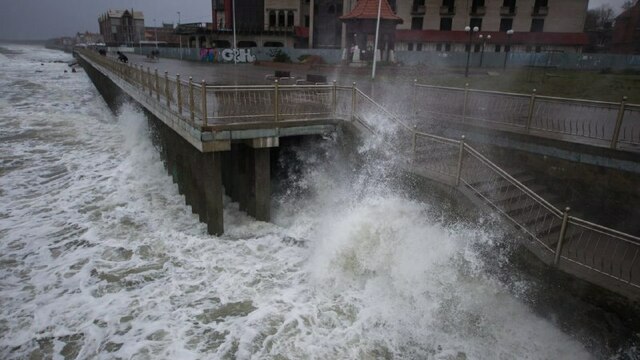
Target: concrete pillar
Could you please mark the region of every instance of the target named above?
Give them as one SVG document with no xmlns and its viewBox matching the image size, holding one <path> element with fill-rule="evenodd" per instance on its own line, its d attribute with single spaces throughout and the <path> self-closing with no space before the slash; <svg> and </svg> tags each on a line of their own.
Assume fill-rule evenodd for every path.
<svg viewBox="0 0 640 360">
<path fill-rule="evenodd" d="M 249 178 L 252 180 L 250 184 L 251 188 L 249 193 L 250 195 L 248 213 L 259 221 L 270 221 L 270 204 L 271 194 L 270 171 L 270 148 L 257 148 L 252 150 L 252 176 Z"/>
<path fill-rule="evenodd" d="M 308 48 L 313 48 L 314 26 L 314 19 L 315 15 L 314 12 L 315 0 L 310 0 L 310 6 L 309 10 L 310 16 L 309 33 L 309 37 Z"/>
<path fill-rule="evenodd" d="M 221 175 L 221 156 L 220 152 L 203 153 L 203 167 L 204 183 L 203 183 L 205 199 L 207 219 L 207 225 L 208 233 L 212 235 L 220 235 L 224 233 L 223 216 L 222 178 Z"/>
</svg>

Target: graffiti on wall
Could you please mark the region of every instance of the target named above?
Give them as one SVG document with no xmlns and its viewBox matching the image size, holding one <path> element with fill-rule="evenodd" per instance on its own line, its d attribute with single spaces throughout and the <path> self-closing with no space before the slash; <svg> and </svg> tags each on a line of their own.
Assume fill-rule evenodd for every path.
<svg viewBox="0 0 640 360">
<path fill-rule="evenodd" d="M 221 63 L 229 62 L 248 63 L 255 62 L 256 56 L 251 53 L 251 49 L 226 49 L 208 48 L 200 49 L 200 59 L 202 62 Z"/>
</svg>

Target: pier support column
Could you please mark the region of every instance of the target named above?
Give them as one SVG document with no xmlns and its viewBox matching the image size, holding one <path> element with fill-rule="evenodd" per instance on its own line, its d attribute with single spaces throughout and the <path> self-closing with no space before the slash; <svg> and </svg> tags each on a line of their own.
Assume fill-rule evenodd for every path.
<svg viewBox="0 0 640 360">
<path fill-rule="evenodd" d="M 208 233 L 214 235 L 220 235 L 224 233 L 223 218 L 223 201 L 221 167 L 221 154 L 218 152 L 203 153 L 203 180 L 206 209 L 206 215 Z"/>
<path fill-rule="evenodd" d="M 271 194 L 270 171 L 270 148 L 247 148 L 245 162 L 245 186 L 244 196 L 246 200 L 246 210 L 249 215 L 260 221 L 270 221 L 270 198 Z"/>
</svg>

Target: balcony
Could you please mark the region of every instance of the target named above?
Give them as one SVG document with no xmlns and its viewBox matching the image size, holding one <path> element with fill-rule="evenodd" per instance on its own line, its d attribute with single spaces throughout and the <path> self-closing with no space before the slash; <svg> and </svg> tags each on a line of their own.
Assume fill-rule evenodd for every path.
<svg viewBox="0 0 640 360">
<path fill-rule="evenodd" d="M 470 15 L 475 16 L 484 16 L 486 12 L 486 10 L 485 6 L 478 6 L 476 7 L 472 7 L 470 13 Z"/>
<path fill-rule="evenodd" d="M 533 9 L 532 16 L 544 16 L 548 15 L 548 7 L 546 6 L 541 6 L 537 7 L 534 7 Z"/>
<path fill-rule="evenodd" d="M 425 5 L 415 5 L 412 7 L 412 11 L 411 14 L 414 15 L 424 15 L 426 11 L 425 9 Z"/>
<path fill-rule="evenodd" d="M 513 6 L 514 7 L 506 6 L 502 6 L 500 9 L 500 15 L 503 16 L 514 16 L 516 15 L 517 7 Z"/>
<path fill-rule="evenodd" d="M 440 9 L 440 15 L 455 15 L 455 7 L 453 6 L 441 6 Z"/>
</svg>

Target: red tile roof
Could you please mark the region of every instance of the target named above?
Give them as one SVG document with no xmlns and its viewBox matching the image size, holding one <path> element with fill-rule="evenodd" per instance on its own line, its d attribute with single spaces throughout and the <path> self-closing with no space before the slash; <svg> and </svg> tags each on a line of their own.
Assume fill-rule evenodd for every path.
<svg viewBox="0 0 640 360">
<path fill-rule="evenodd" d="M 403 22 L 402 18 L 398 17 L 391 8 L 387 0 L 358 0 L 357 4 L 352 11 L 348 14 L 340 17 L 341 20 L 370 19 L 377 19 L 379 1 L 380 1 L 380 16 L 382 20 L 392 20 L 401 23 Z"/>
<path fill-rule="evenodd" d="M 510 40 L 505 32 L 487 32 L 483 31 L 472 36 L 476 42 L 480 33 L 484 35 L 491 35 L 492 39 L 487 42 L 494 44 L 507 44 L 557 45 L 574 46 L 587 45 L 589 41 L 587 33 L 567 33 L 545 32 L 517 32 L 512 35 Z M 469 33 L 464 31 L 415 30 L 396 30 L 395 38 L 397 42 L 437 42 L 466 43 L 469 39 Z"/>
</svg>

